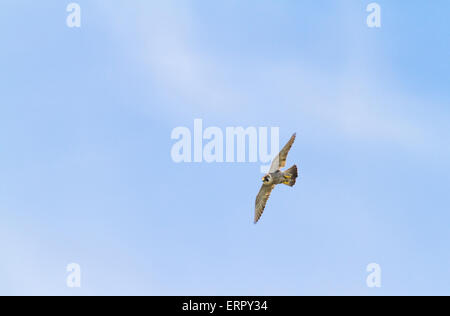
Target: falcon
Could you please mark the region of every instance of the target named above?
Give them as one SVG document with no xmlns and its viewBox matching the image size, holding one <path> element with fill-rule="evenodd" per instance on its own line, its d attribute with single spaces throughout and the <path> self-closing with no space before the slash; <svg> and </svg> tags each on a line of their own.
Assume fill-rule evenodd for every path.
<svg viewBox="0 0 450 316">
<path fill-rule="evenodd" d="M 259 220 L 264 211 L 267 201 L 272 191 L 276 185 L 280 184 L 284 184 L 292 187 L 295 185 L 298 174 L 296 165 L 294 165 L 285 171 L 281 171 L 281 168 L 285 167 L 286 163 L 287 156 L 295 140 L 296 134 L 294 133 L 288 142 L 283 148 L 277 156 L 273 160 L 269 172 L 262 179 L 263 184 L 256 198 L 255 204 L 255 208 L 254 223 L 256 224 Z"/>
</svg>

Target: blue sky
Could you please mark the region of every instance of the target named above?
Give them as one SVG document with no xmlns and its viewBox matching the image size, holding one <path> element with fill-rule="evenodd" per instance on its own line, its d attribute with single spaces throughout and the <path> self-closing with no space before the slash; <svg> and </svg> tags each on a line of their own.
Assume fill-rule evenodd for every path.
<svg viewBox="0 0 450 316">
<path fill-rule="evenodd" d="M 377 1 L 382 9 L 382 28 L 372 30 L 365 25 L 367 1 L 80 1 L 82 28 L 73 29 L 66 27 L 66 1 L 42 1 L 6 0 L 1 2 L 0 101 L 0 294 L 62 295 L 129 294 L 170 295 L 341 295 L 450 294 L 449 207 L 450 32 L 449 1 Z M 259 163 L 175 164 L 170 157 L 172 129 L 179 126 L 193 127 L 194 118 L 202 118 L 204 126 L 280 126 L 280 144 L 297 131 L 297 140 L 288 158 L 288 165 L 298 164 L 301 176 L 295 188 L 281 187 L 273 192 L 260 224 L 252 225 L 254 201 L 260 185 Z M 81 264 L 82 288 L 66 288 L 66 265 L 73 262 Z M 382 268 L 382 288 L 366 287 L 366 266 L 374 261 Z"/>
</svg>

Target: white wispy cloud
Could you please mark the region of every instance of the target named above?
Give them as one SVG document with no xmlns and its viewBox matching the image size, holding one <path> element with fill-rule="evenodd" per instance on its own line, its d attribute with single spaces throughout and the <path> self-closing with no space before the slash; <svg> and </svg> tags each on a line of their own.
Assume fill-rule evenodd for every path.
<svg viewBox="0 0 450 316">
<path fill-rule="evenodd" d="M 426 138 L 433 134 L 432 127 L 406 115 L 408 103 L 413 98 L 405 91 L 395 91 L 388 86 L 396 83 L 386 79 L 391 74 L 386 74 L 386 78 L 374 78 L 372 72 L 379 66 L 369 58 L 375 53 L 363 47 L 368 44 L 366 39 L 349 25 L 343 38 L 348 48 L 348 71 L 341 73 L 312 64 L 301 55 L 295 60 L 288 60 L 282 62 L 266 59 L 247 60 L 246 64 L 239 61 L 239 66 L 232 70 L 236 80 L 230 79 L 228 67 L 233 64 L 233 60 L 207 52 L 208 43 L 203 42 L 195 36 L 196 32 L 195 14 L 188 5 L 166 0 L 164 3 L 149 3 L 143 4 L 129 16 L 136 18 L 135 24 L 126 23 L 118 25 L 135 28 L 126 34 L 133 33 L 137 38 L 139 52 L 136 56 L 162 91 L 169 97 L 179 98 L 187 103 L 190 111 L 212 111 L 230 118 L 236 117 L 236 113 L 250 115 L 261 108 L 260 115 L 267 115 L 265 108 L 280 108 L 291 113 L 292 118 L 302 116 L 334 129 L 345 136 L 353 138 L 394 142 L 412 147 L 420 147 L 426 143 Z M 111 4 L 108 11 L 114 16 L 112 29 L 117 30 L 117 16 L 122 10 Z M 178 103 L 174 103 L 173 108 L 169 109 L 175 115 L 184 112 Z M 123 36 L 118 40 L 127 42 Z M 420 100 L 414 99 L 414 103 L 420 103 Z M 116 33 L 123 33 L 122 29 Z"/>
</svg>

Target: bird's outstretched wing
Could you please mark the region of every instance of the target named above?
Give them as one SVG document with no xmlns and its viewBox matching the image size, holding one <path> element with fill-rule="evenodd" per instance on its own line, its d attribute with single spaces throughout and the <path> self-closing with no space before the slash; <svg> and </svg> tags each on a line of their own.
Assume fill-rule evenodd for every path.
<svg viewBox="0 0 450 316">
<path fill-rule="evenodd" d="M 268 199 L 275 185 L 262 185 L 262 186 L 256 198 L 255 205 L 255 212 L 254 223 L 256 224 L 260 218 L 264 211 L 265 206 Z"/>
<path fill-rule="evenodd" d="M 273 160 L 270 168 L 269 173 L 272 173 L 284 167 L 285 167 L 286 163 L 287 156 L 295 140 L 296 134 L 295 132 L 291 137 L 290 139 L 280 152 Z"/>
</svg>

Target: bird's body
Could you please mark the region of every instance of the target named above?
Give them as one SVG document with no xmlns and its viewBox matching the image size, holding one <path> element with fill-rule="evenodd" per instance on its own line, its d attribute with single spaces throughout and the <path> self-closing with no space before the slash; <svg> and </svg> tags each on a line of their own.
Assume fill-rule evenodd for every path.
<svg viewBox="0 0 450 316">
<path fill-rule="evenodd" d="M 267 174 L 262 178 L 263 184 L 257 196 L 255 203 L 255 217 L 254 222 L 257 223 L 261 216 L 264 210 L 267 201 L 274 187 L 279 184 L 285 184 L 292 187 L 295 185 L 298 174 L 296 165 L 294 165 L 290 168 L 284 171 L 279 170 L 284 167 L 286 164 L 287 155 L 295 139 L 296 135 L 297 134 L 293 134 L 289 141 L 275 158 L 272 162 L 271 167 L 268 174 Z"/>
<path fill-rule="evenodd" d="M 275 172 L 267 174 L 270 175 L 272 177 L 274 185 L 275 184 L 280 184 L 285 181 L 284 174 L 284 172 L 282 172 L 279 170 L 278 170 Z"/>
<path fill-rule="evenodd" d="M 277 185 L 278 184 L 287 184 L 286 182 L 290 175 L 289 173 L 278 170 L 272 173 L 268 173 L 265 177 L 271 178 L 273 180 L 271 181 L 263 181 L 263 185 L 269 185 L 273 184 Z"/>
</svg>

